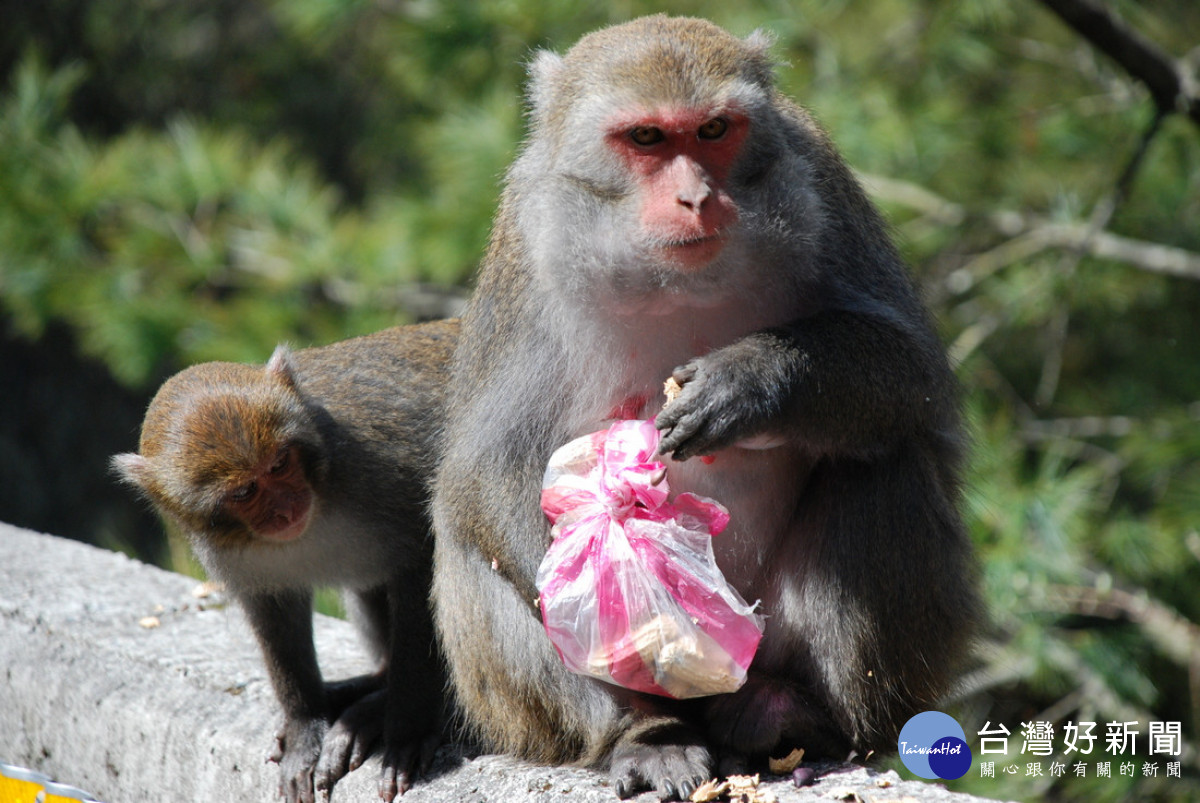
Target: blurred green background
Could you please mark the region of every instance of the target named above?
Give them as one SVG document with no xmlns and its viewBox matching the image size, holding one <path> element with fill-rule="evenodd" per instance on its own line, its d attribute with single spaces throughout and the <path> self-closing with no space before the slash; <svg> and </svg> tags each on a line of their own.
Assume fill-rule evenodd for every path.
<svg viewBox="0 0 1200 803">
<path fill-rule="evenodd" d="M 179 569 L 187 553 L 105 470 L 109 454 L 134 448 L 142 411 L 159 382 L 201 359 L 264 361 L 276 343 L 317 344 L 452 311 L 473 280 L 505 167 L 523 135 L 523 66 L 537 46 L 563 50 L 588 30 L 654 10 L 703 15 L 742 35 L 760 26 L 776 34 L 780 83 L 823 121 L 884 209 L 942 328 L 964 386 L 975 442 L 966 503 L 993 617 L 976 665 L 951 709 L 973 736 L 989 720 L 1013 730 L 1011 757 L 1019 747 L 1021 722 L 1098 722 L 1182 722 L 1182 778 L 1126 777 L 1098 778 L 980 776 L 978 768 L 949 786 L 1000 798 L 1075 800 L 1200 800 L 1200 336 L 1200 127 L 1179 114 L 1162 121 L 1110 217 L 1104 212 L 1155 113 L 1148 91 L 1033 0 L 819 0 L 686 3 L 386 0 L 9 0 L 3 3 L 0 66 L 0 520 L 85 540 Z M 1132 25 L 1194 71 L 1200 57 L 1200 5 L 1193 0 L 1123 1 L 1111 4 Z"/>
</svg>

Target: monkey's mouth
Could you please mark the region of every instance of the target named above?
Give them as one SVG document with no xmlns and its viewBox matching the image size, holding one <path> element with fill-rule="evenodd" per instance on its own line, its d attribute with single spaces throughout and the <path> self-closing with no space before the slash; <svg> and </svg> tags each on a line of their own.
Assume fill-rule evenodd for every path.
<svg viewBox="0 0 1200 803">
<path fill-rule="evenodd" d="M 259 529 L 257 534 L 265 540 L 275 542 L 287 542 L 299 538 L 307 529 L 310 520 L 311 504 L 306 502 L 303 507 L 292 511 L 287 515 L 278 515 L 268 524 Z"/>
<path fill-rule="evenodd" d="M 678 264 L 686 268 L 699 268 L 707 264 L 720 253 L 725 244 L 725 238 L 719 233 L 691 238 L 683 238 L 662 242 L 658 249 L 668 261 Z"/>
<path fill-rule="evenodd" d="M 681 238 L 665 242 L 665 247 L 690 247 L 721 240 L 721 234 L 713 234 L 687 238 Z"/>
</svg>

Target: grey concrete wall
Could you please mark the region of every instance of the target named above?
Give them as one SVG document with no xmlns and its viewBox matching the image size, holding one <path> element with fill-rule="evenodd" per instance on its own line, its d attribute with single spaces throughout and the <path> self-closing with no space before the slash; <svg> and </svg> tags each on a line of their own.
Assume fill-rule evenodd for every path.
<svg viewBox="0 0 1200 803">
<path fill-rule="evenodd" d="M 199 600 L 191 595 L 198 582 L 97 548 L 0 524 L 0 762 L 27 767 L 88 791 L 106 803 L 162 802 L 273 803 L 277 798 L 277 766 L 265 762 L 279 716 L 253 640 L 239 609 L 219 597 Z M 486 756 L 466 760 L 449 748 L 439 758 L 436 777 L 420 780 L 404 803 L 447 801 L 522 803 L 613 802 L 616 798 L 601 775 L 584 770 L 531 766 L 506 757 Z M 832 773 L 804 791 L 779 778 L 767 785 L 781 803 L 822 799 L 839 786 L 859 791 L 862 800 L 970 801 L 974 798 L 858 768 Z M 315 631 L 324 674 L 331 679 L 361 673 L 367 665 L 349 624 L 318 616 Z M 343 780 L 334 791 L 334 803 L 375 800 L 378 763 L 375 759 Z M 157 617 L 159 625 L 150 629 L 139 623 L 147 616 Z"/>
</svg>

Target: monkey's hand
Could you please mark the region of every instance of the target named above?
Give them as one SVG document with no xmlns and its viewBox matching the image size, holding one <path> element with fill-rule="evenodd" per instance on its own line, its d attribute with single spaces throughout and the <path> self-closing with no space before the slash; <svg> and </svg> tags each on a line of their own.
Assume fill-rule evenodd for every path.
<svg viewBox="0 0 1200 803">
<path fill-rule="evenodd" d="M 762 437 L 769 435 L 787 412 L 804 372 L 805 357 L 785 334 L 761 331 L 674 369 L 672 378 L 683 390 L 658 415 L 654 423 L 662 433 L 658 452 L 681 461 L 697 455 L 707 454 L 741 443 L 761 447 L 775 443 Z"/>
<path fill-rule="evenodd" d="M 323 739 L 327 726 L 323 718 L 288 718 L 276 736 L 276 745 L 269 759 L 280 764 L 281 772 L 280 793 L 287 803 L 315 803 L 314 782 L 314 772 L 321 750 Z"/>
</svg>

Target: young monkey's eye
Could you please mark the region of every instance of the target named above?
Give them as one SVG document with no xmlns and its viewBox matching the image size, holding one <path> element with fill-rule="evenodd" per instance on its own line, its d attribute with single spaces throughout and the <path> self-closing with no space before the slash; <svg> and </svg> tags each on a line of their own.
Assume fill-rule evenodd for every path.
<svg viewBox="0 0 1200 803">
<path fill-rule="evenodd" d="M 245 502 L 252 498 L 257 492 L 258 488 L 257 483 L 252 481 L 231 491 L 228 496 L 229 500 L 236 503 L 240 503 Z"/>
<path fill-rule="evenodd" d="M 650 126 L 634 127 L 629 133 L 630 139 L 636 144 L 642 146 L 648 146 L 656 144 L 663 141 L 665 136 L 660 128 Z"/>
<path fill-rule="evenodd" d="M 723 118 L 717 117 L 701 125 L 697 132 L 699 139 L 713 140 L 718 139 L 724 135 L 728 127 L 727 121 Z"/>
<path fill-rule="evenodd" d="M 278 473 L 287 467 L 290 461 L 291 454 L 290 449 L 284 448 L 276 455 L 275 459 L 268 469 L 270 473 L 274 474 Z"/>
</svg>

